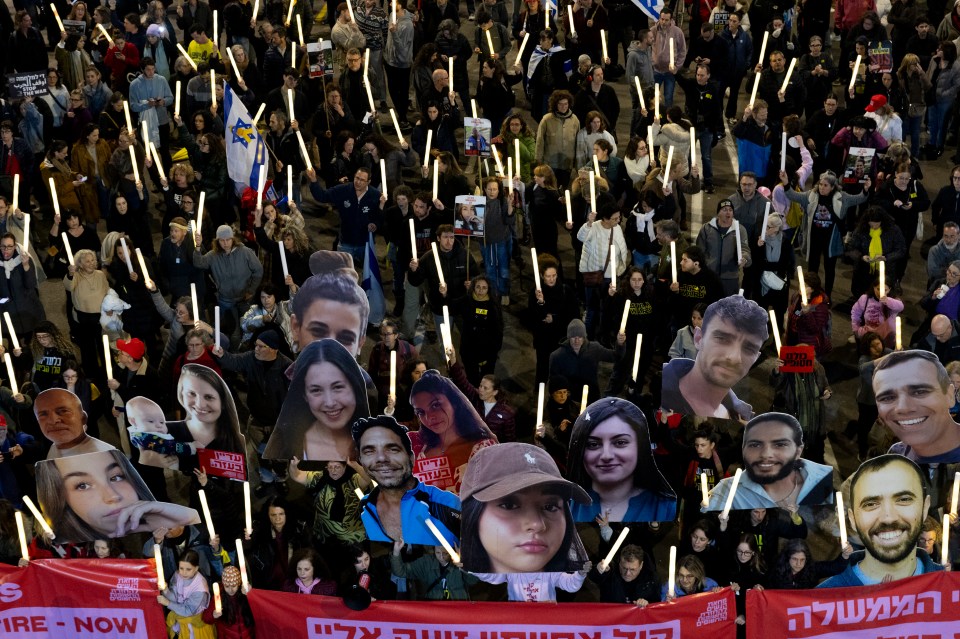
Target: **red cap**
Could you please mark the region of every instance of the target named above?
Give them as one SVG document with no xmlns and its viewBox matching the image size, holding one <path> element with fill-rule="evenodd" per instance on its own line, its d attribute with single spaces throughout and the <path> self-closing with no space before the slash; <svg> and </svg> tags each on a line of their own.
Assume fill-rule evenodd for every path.
<svg viewBox="0 0 960 639">
<path fill-rule="evenodd" d="M 116 345 L 118 350 L 124 352 L 135 360 L 141 360 L 145 353 L 145 346 L 143 342 L 137 338 L 132 338 L 129 340 L 117 340 Z"/>
<path fill-rule="evenodd" d="M 887 103 L 887 99 L 884 95 L 878 94 L 873 96 L 872 97 L 870 103 L 865 109 L 866 112 L 875 112 L 879 108 L 885 106 Z"/>
</svg>

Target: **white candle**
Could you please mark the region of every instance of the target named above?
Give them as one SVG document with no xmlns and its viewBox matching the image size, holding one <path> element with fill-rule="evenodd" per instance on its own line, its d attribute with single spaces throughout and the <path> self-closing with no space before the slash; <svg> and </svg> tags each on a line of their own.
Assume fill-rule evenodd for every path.
<svg viewBox="0 0 960 639">
<path fill-rule="evenodd" d="M 640 356 L 641 356 L 643 335 L 642 333 L 637 335 L 636 346 L 633 363 L 632 372 L 632 379 L 636 382 L 638 377 Z"/>
<path fill-rule="evenodd" d="M 302 136 L 302 133 L 299 129 L 296 133 L 302 156 L 303 156 L 306 170 L 309 171 L 313 169 L 313 166 Z"/>
<path fill-rule="evenodd" d="M 65 250 L 67 254 L 69 264 L 72 266 L 75 265 L 75 261 L 73 252 L 69 241 L 69 237 L 67 232 L 63 232 L 61 236 L 63 241 Z"/>
<path fill-rule="evenodd" d="M 954 514 L 958 514 L 958 500 L 960 500 L 960 472 L 956 472 L 955 475 L 952 489 L 951 506 L 950 512 Z"/>
<path fill-rule="evenodd" d="M 158 152 L 154 143 L 150 142 L 148 147 L 151 155 L 156 166 L 159 175 L 164 177 L 164 172 L 163 168 Z"/>
<path fill-rule="evenodd" d="M 390 379 L 389 396 L 396 398 L 396 368 L 397 364 L 396 359 L 397 355 L 397 351 L 390 351 Z"/>
<path fill-rule="evenodd" d="M 565 189 L 566 214 L 566 221 L 572 224 L 572 210 L 571 193 L 569 189 Z"/>
<path fill-rule="evenodd" d="M 769 31 L 764 31 L 764 33 L 760 52 L 759 59 L 758 57 L 761 67 L 765 58 L 765 54 L 768 42 L 769 35 Z"/>
<path fill-rule="evenodd" d="M 256 128 L 259 121 L 266 107 L 266 103 L 261 103 L 261 105 L 256 113 L 254 117 L 252 127 Z"/>
<path fill-rule="evenodd" d="M 902 350 L 902 320 L 899 316 L 895 318 L 895 346 L 897 351 Z"/>
<path fill-rule="evenodd" d="M 460 556 L 453 548 L 444 536 L 440 532 L 429 517 L 423 520 L 427 527 L 440 543 L 440 544 L 450 556 L 453 563 L 458 565 L 460 562 Z"/>
<path fill-rule="evenodd" d="M 288 112 L 290 122 L 293 122 L 296 118 L 295 119 L 294 98 L 294 91 L 291 87 L 287 89 L 288 105 Z"/>
<path fill-rule="evenodd" d="M 121 237 L 120 239 L 121 245 L 123 249 L 125 261 L 128 268 L 128 272 L 132 274 L 134 271 L 131 259 L 130 254 L 125 238 Z"/>
<path fill-rule="evenodd" d="M 396 134 L 399 142 L 404 142 L 404 137 L 401 130 L 396 113 L 395 108 L 390 108 L 389 113 L 390 111 L 391 118 L 394 125 Z M 432 133 L 432 128 L 427 130 Z"/>
<path fill-rule="evenodd" d="M 24 213 L 24 220 L 23 253 L 29 253 L 30 225 L 31 219 L 31 215 Z M 19 175 L 15 176 L 19 178 Z"/>
<path fill-rule="evenodd" d="M 453 76 L 454 60 L 455 56 L 450 56 L 448 59 L 448 83 L 449 93 L 454 93 L 454 74 Z"/>
<path fill-rule="evenodd" d="M 14 350 L 20 350 L 21 347 L 13 325 L 11 316 L 9 312 L 4 312 L 3 314 L 6 325 L 10 336 L 11 344 Z"/>
<path fill-rule="evenodd" d="M 193 315 L 194 322 L 200 321 L 200 317 L 199 310 L 196 287 L 195 283 L 191 283 L 191 296 Z"/>
<path fill-rule="evenodd" d="M 740 227 L 739 221 L 734 220 L 735 242 L 736 242 L 737 256 L 738 266 L 743 260 Z"/>
<path fill-rule="evenodd" d="M 127 133 L 132 137 L 136 134 L 133 128 L 128 101 L 124 99 L 123 103 L 125 119 L 127 129 Z"/>
<path fill-rule="evenodd" d="M 352 0 L 347 0 L 346 4 L 347 4 L 348 11 L 350 19 L 350 22 L 355 22 L 355 17 L 352 5 Z"/>
<path fill-rule="evenodd" d="M 493 154 L 497 167 L 498 175 L 504 175 L 505 173 L 504 168 L 497 146 L 493 144 L 492 148 Z"/>
<path fill-rule="evenodd" d="M 640 81 L 639 75 L 635 77 L 635 84 L 639 99 L 641 109 L 646 110 L 642 89 Z"/>
<path fill-rule="evenodd" d="M 781 339 L 777 320 L 776 313 L 773 309 L 769 309 L 769 314 L 770 322 L 778 359 L 782 346 Z"/>
<path fill-rule="evenodd" d="M 215 347 L 219 349 L 221 345 L 220 340 L 220 308 L 218 304 L 214 308 L 214 317 L 215 323 L 214 327 Z M 282 246 L 282 241 L 280 243 Z"/>
<path fill-rule="evenodd" d="M 162 548 L 161 544 L 154 544 L 154 553 L 155 565 L 157 576 L 157 580 L 158 590 L 162 592 L 166 589 L 166 584 L 164 576 L 164 571 L 162 557 Z"/>
<path fill-rule="evenodd" d="M 279 252 L 281 263 L 282 270 L 285 280 L 289 274 L 287 262 L 286 251 L 284 243 L 282 239 L 278 243 Z"/>
<path fill-rule="evenodd" d="M 731 483 L 730 487 L 722 513 L 722 518 L 727 519 L 733 503 L 735 495 L 740 479 L 742 473 L 742 469 L 738 468 Z"/>
<path fill-rule="evenodd" d="M 707 478 L 706 473 L 702 472 L 700 474 L 700 480 L 702 496 L 701 506 L 706 508 L 709 504 L 708 482 Z"/>
<path fill-rule="evenodd" d="M 603 560 L 603 564 L 605 568 L 610 566 L 616 554 L 626 539 L 629 533 L 629 527 L 624 527 L 621 531 L 617 539 Z"/>
<path fill-rule="evenodd" d="M 789 84 L 790 79 L 797 62 L 797 58 L 793 58 L 790 63 L 788 70 L 783 83 L 781 87 L 781 92 L 785 93 Z"/>
<path fill-rule="evenodd" d="M 212 585 L 213 594 L 215 610 L 215 614 L 222 614 L 222 601 L 221 596 L 220 587 L 219 583 L 215 582 Z M 299 20 L 299 13 L 297 17 Z"/>
<path fill-rule="evenodd" d="M 542 435 L 542 429 L 544 414 L 545 390 L 545 383 L 539 383 L 536 422 L 537 433 Z"/>
<path fill-rule="evenodd" d="M 660 117 L 659 105 L 660 101 L 660 87 L 659 83 L 654 85 L 655 91 L 654 116 L 654 122 L 658 124 Z M 650 146 L 650 152 L 652 156 L 653 147 Z"/>
<path fill-rule="evenodd" d="M 258 15 L 259 9 L 259 4 L 260 0 L 255 0 L 255 1 L 252 14 L 252 18 L 255 22 L 256 20 Z"/>
<path fill-rule="evenodd" d="M 612 285 L 616 286 L 617 274 L 617 265 L 616 261 L 617 259 L 616 255 L 617 255 L 616 251 L 612 245 L 610 248 L 610 270 L 609 277 Z"/>
<path fill-rule="evenodd" d="M 515 174 L 516 178 L 522 180 L 521 173 L 520 139 L 515 137 L 514 142 L 514 151 L 515 159 L 514 164 Z"/>
<path fill-rule="evenodd" d="M 288 7 L 288 12 L 285 21 L 285 26 L 289 26 L 292 19 L 293 10 L 297 0 L 290 0 L 290 3 Z"/>
<path fill-rule="evenodd" d="M 397 23 L 397 17 L 396 4 L 397 0 L 391 0 L 391 20 L 394 25 L 398 24 Z"/>
<path fill-rule="evenodd" d="M 861 64 L 862 60 L 862 56 L 858 54 L 856 59 L 848 89 L 853 90 L 856 82 L 858 78 L 859 68 Z"/>
<path fill-rule="evenodd" d="M 364 496 L 363 492 L 361 491 L 359 487 L 354 487 L 354 492 L 358 499 L 362 500 Z"/>
<path fill-rule="evenodd" d="M 950 514 L 944 514 L 943 519 L 943 527 L 941 545 L 942 547 L 941 565 L 945 566 L 949 566 L 949 545 L 950 523 Z"/>
<path fill-rule="evenodd" d="M 5 361 L 9 384 L 11 389 L 15 394 L 19 392 L 18 384 L 16 378 L 11 356 L 9 352 L 5 352 L 4 355 L 4 361 Z"/>
<path fill-rule="evenodd" d="M 885 261 L 880 260 L 879 263 L 879 287 L 880 297 L 886 296 L 886 286 Z"/>
<path fill-rule="evenodd" d="M 674 38 L 671 37 L 669 40 L 669 65 L 671 69 L 675 69 L 675 43 Z"/>
<path fill-rule="evenodd" d="M 132 142 L 128 148 L 131 158 L 132 171 L 134 175 L 134 182 L 137 184 L 141 183 L 138 164 L 135 146 Z"/>
<path fill-rule="evenodd" d="M 485 30 L 486 38 L 488 46 L 490 53 L 490 57 L 493 58 L 495 53 L 495 50 L 493 44 L 491 35 L 490 30 Z"/>
<path fill-rule="evenodd" d="M 657 164 L 657 160 L 656 156 L 654 152 L 654 142 L 653 127 L 649 126 L 647 135 L 648 135 L 647 143 L 649 163 L 649 167 L 655 167 Z"/>
<path fill-rule="evenodd" d="M 216 73 L 214 69 L 210 69 L 211 100 L 212 105 L 215 110 L 217 108 L 216 87 Z"/>
<path fill-rule="evenodd" d="M 140 248 L 136 248 L 135 251 L 144 279 L 147 288 L 152 288 L 152 280 L 149 275 L 145 261 Z"/>
<path fill-rule="evenodd" d="M 678 282 L 678 270 L 676 250 L 676 240 L 670 242 L 671 271 L 672 278 L 672 282 L 674 283 Z"/>
<path fill-rule="evenodd" d="M 530 34 L 529 32 L 525 33 L 525 34 L 517 53 L 516 61 L 520 61 L 522 57 L 522 54 L 527 44 Z"/>
<path fill-rule="evenodd" d="M 184 47 L 179 42 L 175 45 L 183 57 L 185 57 L 193 68 L 195 72 L 198 71 L 198 66 L 194 60 L 190 56 Z"/>
<path fill-rule="evenodd" d="M 750 98 L 749 105 L 752 109 L 755 102 L 761 76 L 761 73 L 755 74 L 755 78 Z"/>
<path fill-rule="evenodd" d="M 431 245 L 437 273 L 439 280 L 441 286 L 446 286 L 444 275 L 442 270 L 439 255 L 439 251 L 436 242 L 432 242 Z"/>
<path fill-rule="evenodd" d="M 55 211 L 55 215 L 59 217 L 61 213 L 60 211 L 59 200 L 54 177 L 50 177 L 48 180 L 51 196 Z"/>
<path fill-rule="evenodd" d="M 589 398 L 589 386 L 584 384 L 582 392 L 581 406 L 580 415 L 587 409 Z"/>
<path fill-rule="evenodd" d="M 606 64 L 606 59 L 607 61 L 608 57 L 607 37 L 606 30 L 601 30 L 602 57 L 601 64 Z"/>
<path fill-rule="evenodd" d="M 412 259 L 416 260 L 418 259 L 418 255 L 416 239 L 415 226 L 413 216 L 411 216 L 408 221 L 409 222 L 409 226 L 411 249 L 411 253 Z"/>
<path fill-rule="evenodd" d="M 512 157 L 508 157 L 508 165 L 507 163 L 508 171 L 508 190 L 511 197 L 513 193 L 513 161 Z"/>
<path fill-rule="evenodd" d="M 670 174 L 671 170 L 674 151 L 674 147 L 669 145 L 667 159 L 663 175 L 663 184 L 665 185 L 670 182 Z"/>
<path fill-rule="evenodd" d="M 594 172 L 599 176 L 600 174 L 600 170 L 598 156 L 594 154 L 592 159 L 594 168 Z"/>
<path fill-rule="evenodd" d="M 677 546 L 671 546 L 669 553 L 668 580 L 668 597 L 676 597 L 676 562 Z"/>
<path fill-rule="evenodd" d="M 264 171 L 265 167 L 262 164 L 258 166 L 258 191 L 256 207 L 258 209 L 262 208 L 263 199 L 263 195 L 265 187 L 265 178 Z"/>
<path fill-rule="evenodd" d="M 299 40 L 300 45 L 304 45 L 306 41 L 305 41 L 301 15 L 297 14 L 295 18 L 297 25 Z"/>
<path fill-rule="evenodd" d="M 781 150 L 780 167 L 780 171 L 785 171 L 786 165 L 787 141 L 787 133 L 783 131 L 782 136 Z"/>
<path fill-rule="evenodd" d="M 531 247 L 531 253 L 534 277 L 535 285 L 535 291 L 542 291 L 540 274 L 539 271 L 539 265 L 537 252 L 535 247 Z"/>
<path fill-rule="evenodd" d="M 249 581 L 246 567 L 245 556 L 241 539 L 235 539 L 238 562 L 238 567 L 241 573 L 241 580 L 242 588 L 245 592 L 249 587 Z"/>
<path fill-rule="evenodd" d="M 218 10 L 214 9 L 213 12 L 212 23 L 213 29 L 212 34 L 212 38 L 214 49 L 218 49 L 218 41 L 219 21 Z"/>
<path fill-rule="evenodd" d="M 102 23 L 98 23 L 97 26 L 102 33 L 106 38 L 111 46 L 113 46 L 114 42 L 106 29 Z"/>
<path fill-rule="evenodd" d="M 771 202 L 767 200 L 765 207 L 765 211 L 762 224 L 762 228 L 760 230 L 760 237 L 765 238 L 766 236 L 771 206 Z"/>
<path fill-rule="evenodd" d="M 204 489 L 199 489 L 198 491 L 200 503 L 209 537 L 212 540 L 216 535 L 216 533 L 210 512 L 206 495 Z"/>
<path fill-rule="evenodd" d="M 252 511 L 251 500 L 250 485 L 249 481 L 244 481 L 243 484 L 245 515 L 245 532 L 248 534 L 252 533 Z"/>
<path fill-rule="evenodd" d="M 798 284 L 802 306 L 807 306 L 808 302 L 806 289 L 802 266 L 797 265 Z"/>
<path fill-rule="evenodd" d="M 380 158 L 379 162 L 381 174 L 381 183 L 383 196 L 386 198 L 389 198 L 388 191 L 387 176 L 385 160 L 384 158 Z"/>
<path fill-rule="evenodd" d="M 439 163 L 438 159 L 434 159 L 433 178 L 433 191 L 432 195 L 434 200 L 438 200 L 439 176 Z"/>
<path fill-rule="evenodd" d="M 691 127 L 689 132 L 690 136 L 691 169 L 696 166 L 696 136 L 695 127 Z"/>
<path fill-rule="evenodd" d="M 16 522 L 21 551 L 21 555 L 24 560 L 29 561 L 30 557 L 29 556 L 28 544 L 26 536 L 24 522 L 22 513 L 18 510 L 15 513 Z"/>
<path fill-rule="evenodd" d="M 201 191 L 199 195 L 199 200 L 197 210 L 197 232 L 202 233 L 202 222 L 204 210 L 205 200 L 205 192 Z"/>
<path fill-rule="evenodd" d="M 846 513 L 844 508 L 842 491 L 836 491 L 836 504 L 840 538 L 841 550 L 846 547 L 847 543 Z"/>
<path fill-rule="evenodd" d="M 13 190 L 12 207 L 15 212 L 19 207 L 19 205 L 20 173 L 15 173 L 14 175 Z"/>
<path fill-rule="evenodd" d="M 175 105 L 174 114 L 178 117 L 180 113 L 181 95 L 181 81 L 177 79 L 175 87 Z"/>
<path fill-rule="evenodd" d="M 591 211 L 596 213 L 597 209 L 596 204 L 596 182 L 595 184 L 596 174 L 591 170 L 589 177 L 590 188 L 591 204 Z"/>
<path fill-rule="evenodd" d="M 625 334 L 631 306 L 631 302 L 628 298 L 625 302 L 620 325 L 619 332 Z"/>
<path fill-rule="evenodd" d="M 577 36 L 574 24 L 573 6 L 572 4 L 568 6 L 568 13 L 570 32 L 570 36 L 574 38 Z"/>
<path fill-rule="evenodd" d="M 107 380 L 113 379 L 113 366 L 112 353 L 110 343 L 110 337 L 105 334 L 102 336 L 102 340 L 104 355 L 104 360 Z"/>
<path fill-rule="evenodd" d="M 29 496 L 24 495 L 22 498 L 24 503 L 30 511 L 34 518 L 40 525 L 44 532 L 49 535 L 53 535 L 53 531 L 52 529 L 37 507 Z"/>
<path fill-rule="evenodd" d="M 449 327 L 451 324 L 449 310 L 449 305 L 443 305 L 442 308 L 443 323 Z"/>
<path fill-rule="evenodd" d="M 432 141 L 432 129 L 428 129 L 425 149 L 425 153 L 423 159 L 423 167 L 428 168 L 429 164 L 429 160 Z"/>
</svg>

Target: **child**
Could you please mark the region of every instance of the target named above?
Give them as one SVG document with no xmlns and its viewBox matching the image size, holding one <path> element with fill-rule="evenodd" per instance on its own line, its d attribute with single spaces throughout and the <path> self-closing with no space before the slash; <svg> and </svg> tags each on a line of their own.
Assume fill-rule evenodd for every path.
<svg viewBox="0 0 960 639">
<path fill-rule="evenodd" d="M 245 592 L 241 592 L 241 572 L 235 565 L 229 565 L 224 568 L 221 579 L 222 587 L 221 599 L 222 603 L 222 610 L 217 612 L 214 605 L 208 606 L 203 613 L 203 622 L 214 625 L 218 638 L 223 639 L 251 639 L 254 635 L 254 622 L 251 610 Z"/>
<path fill-rule="evenodd" d="M 140 450 L 140 464 L 179 470 L 179 460 L 175 455 L 177 442 L 169 432 L 166 423 L 166 419 L 160 406 L 146 397 L 140 396 L 133 398 L 127 402 L 125 411 L 131 443 Z"/>
<path fill-rule="evenodd" d="M 571 499 L 588 504 L 590 499 L 582 488 L 562 478 L 556 465 L 544 450 L 528 444 L 512 442 L 479 450 L 469 462 L 461 488 L 463 527 L 462 542 L 464 566 L 488 583 L 508 583 L 510 601 L 556 601 L 556 587 L 572 592 L 579 590 L 591 565 L 579 537 L 567 502 Z M 537 522 L 536 531 L 530 522 Z"/>
<path fill-rule="evenodd" d="M 201 614 L 209 604 L 210 596 L 206 579 L 199 571 L 199 554 L 193 550 L 186 550 L 180 557 L 177 573 L 173 576 L 167 588 L 157 598 L 158 602 L 169 609 L 166 622 L 170 639 L 174 639 L 180 636 L 190 637 L 194 639 L 216 639 L 215 627 L 203 621 Z"/>
</svg>

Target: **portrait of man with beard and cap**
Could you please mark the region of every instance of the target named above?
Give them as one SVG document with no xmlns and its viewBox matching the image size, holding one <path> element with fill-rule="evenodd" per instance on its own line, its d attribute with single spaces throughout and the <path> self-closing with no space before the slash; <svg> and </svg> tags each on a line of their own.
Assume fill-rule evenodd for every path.
<svg viewBox="0 0 960 639">
<path fill-rule="evenodd" d="M 872 585 L 913 576 L 945 570 L 943 566 L 936 563 L 917 544 L 931 501 L 925 476 L 917 464 L 901 455 L 888 454 L 873 458 L 863 463 L 850 479 L 847 517 L 866 550 L 853 554 L 847 568 L 841 573 L 821 583 L 820 588 Z"/>
<path fill-rule="evenodd" d="M 744 473 L 741 475 L 731 508 L 738 510 L 761 508 L 783 508 L 795 516 L 799 507 L 833 503 L 833 467 L 815 463 L 801 458 L 804 447 L 802 426 L 796 418 L 788 414 L 771 412 L 760 415 L 749 421 L 744 428 L 742 450 Z M 733 484 L 733 478 L 727 478 L 720 481 L 710 493 L 709 505 L 703 510 L 722 510 Z"/>
</svg>

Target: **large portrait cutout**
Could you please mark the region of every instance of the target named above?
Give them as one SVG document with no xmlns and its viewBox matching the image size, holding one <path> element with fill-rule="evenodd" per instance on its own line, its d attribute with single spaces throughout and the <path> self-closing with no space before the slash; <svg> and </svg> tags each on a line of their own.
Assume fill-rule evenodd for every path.
<svg viewBox="0 0 960 639">
<path fill-rule="evenodd" d="M 38 499 L 46 519 L 50 522 L 58 542 L 86 543 L 96 540 L 117 538 L 136 533 L 151 532 L 161 528 L 173 528 L 201 523 L 197 510 L 175 504 L 157 501 L 130 462 L 119 449 L 42 461 L 36 464 L 36 479 Z"/>
<path fill-rule="evenodd" d="M 184 412 L 184 420 L 166 420 L 159 405 L 147 398 L 141 396 L 130 399 L 124 408 L 131 444 L 140 450 L 140 462 L 145 465 L 174 469 L 189 475 L 196 468 L 204 468 L 209 474 L 239 480 L 246 480 L 245 443 L 240 431 L 238 414 L 233 397 L 225 381 L 211 368 L 198 364 L 185 364 L 182 369 L 177 386 L 176 397 Z"/>
<path fill-rule="evenodd" d="M 753 418 L 744 427 L 742 446 L 743 469 L 734 494 L 731 508 L 737 510 L 764 508 L 780 508 L 795 514 L 800 506 L 816 506 L 834 503 L 833 467 L 813 462 L 802 458 L 804 443 L 802 426 L 794 416 L 783 413 L 769 412 Z M 734 482 L 733 476 L 720 480 L 709 495 L 709 502 L 704 511 L 723 511 Z"/>
<path fill-rule="evenodd" d="M 591 499 L 582 488 L 562 477 L 555 462 L 545 450 L 530 444 L 511 442 L 478 451 L 468 464 L 461 489 L 462 505 L 461 545 L 463 569 L 479 573 L 516 573 L 573 572 L 581 570 L 588 557 L 578 534 L 569 503 L 588 504 Z M 536 526 L 529 525 L 529 521 L 536 521 Z"/>
<path fill-rule="evenodd" d="M 656 465 L 652 451 L 647 421 L 643 413 L 631 402 L 616 398 L 605 398 L 590 404 L 575 422 L 571 436 L 567 462 L 568 476 L 590 496 L 590 503 L 572 503 L 573 519 L 578 522 L 594 522 L 600 515 L 612 522 L 673 521 L 677 515 L 677 496 Z"/>
<path fill-rule="evenodd" d="M 358 459 L 356 448 L 351 435 L 351 427 L 355 421 L 370 415 L 363 373 L 353 356 L 336 340 L 325 339 L 309 343 L 295 361 L 293 378 L 274 430 L 264 452 L 264 458 L 282 460 L 299 459 L 301 468 L 307 470 L 322 469 L 326 461 L 345 461 Z"/>
<path fill-rule="evenodd" d="M 420 430 L 408 432 L 414 455 L 414 475 L 424 483 L 457 493 L 469 460 L 483 448 L 497 444 L 498 440 L 463 393 L 448 379 L 435 370 L 428 370 L 411 387 L 410 403 L 421 425 Z"/>
<path fill-rule="evenodd" d="M 694 331 L 694 340 L 698 350 L 696 359 L 675 358 L 663 364 L 663 374 L 661 406 L 664 410 L 685 415 L 694 415 L 746 421 L 753 416 L 753 408 L 738 398 L 733 387 L 743 379 L 757 360 L 762 346 L 769 336 L 768 313 L 755 302 L 734 294 L 709 305 L 704 313 L 702 326 Z"/>
</svg>

